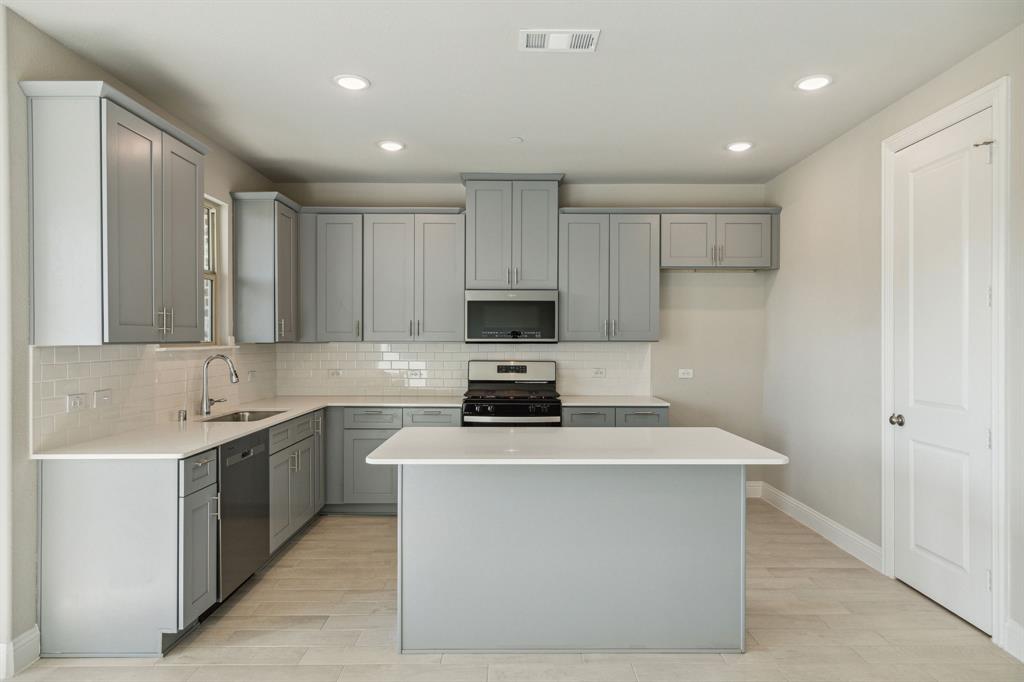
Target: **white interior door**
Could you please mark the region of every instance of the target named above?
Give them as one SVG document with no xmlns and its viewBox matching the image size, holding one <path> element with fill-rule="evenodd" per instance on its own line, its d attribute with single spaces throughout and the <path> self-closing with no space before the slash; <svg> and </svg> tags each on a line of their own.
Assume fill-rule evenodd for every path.
<svg viewBox="0 0 1024 682">
<path fill-rule="evenodd" d="M 993 138 L 992 110 L 986 109 L 895 154 L 894 194 L 894 395 L 895 511 L 895 576 L 985 631 L 991 633 L 992 497 L 990 434 L 992 407 L 992 325 L 990 295 L 992 268 L 992 169 L 988 146 L 975 146 Z"/>
</svg>

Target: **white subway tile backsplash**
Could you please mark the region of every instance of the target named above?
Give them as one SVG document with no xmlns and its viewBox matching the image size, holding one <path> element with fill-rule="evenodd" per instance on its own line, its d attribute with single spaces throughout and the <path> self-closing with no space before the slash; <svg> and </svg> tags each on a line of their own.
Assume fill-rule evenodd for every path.
<svg viewBox="0 0 1024 682">
<path fill-rule="evenodd" d="M 538 346 L 443 343 L 359 343 L 248 345 L 226 352 L 235 362 L 242 381 L 235 386 L 229 383 L 226 366 L 219 362 L 210 366 L 211 394 L 229 400 L 218 408 L 227 411 L 245 402 L 278 395 L 458 395 L 465 391 L 469 359 L 514 360 L 555 360 L 558 364 L 558 389 L 565 394 L 590 395 L 646 395 L 650 393 L 650 343 L 563 343 Z M 121 345 L 98 347 L 33 347 L 33 448 L 48 449 L 155 423 L 174 421 L 178 409 L 188 409 L 191 418 L 197 417 L 201 392 L 202 362 L 211 352 L 206 349 L 159 351 L 153 345 Z M 113 394 L 110 405 L 67 414 L 66 394 L 82 391 L 92 405 L 92 391 L 110 388 Z M 605 378 L 593 378 L 593 368 L 605 368 Z M 247 381 L 249 370 L 255 370 L 254 381 Z"/>
</svg>

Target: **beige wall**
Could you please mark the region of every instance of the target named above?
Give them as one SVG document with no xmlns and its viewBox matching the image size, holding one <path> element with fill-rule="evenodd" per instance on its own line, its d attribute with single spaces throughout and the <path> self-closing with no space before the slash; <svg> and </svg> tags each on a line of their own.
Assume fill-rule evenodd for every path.
<svg viewBox="0 0 1024 682">
<path fill-rule="evenodd" d="M 12 627 L 7 639 L 29 630 L 36 622 L 36 466 L 29 458 L 30 438 L 30 360 L 28 343 L 28 206 L 27 157 L 27 103 L 18 85 L 19 80 L 31 79 L 108 81 L 210 145 L 205 168 L 206 193 L 227 201 L 231 190 L 271 189 L 271 183 L 263 176 L 181 121 L 176 119 L 142 96 L 93 64 L 80 57 L 5 8 L 0 8 L 7 20 L 6 53 L 9 74 L 7 88 L 10 146 L 10 207 L 12 267 L 13 403 L 13 574 Z"/>
<path fill-rule="evenodd" d="M 783 206 L 782 237 L 783 268 L 767 279 L 764 408 L 764 443 L 790 455 L 791 464 L 760 473 L 768 482 L 876 543 L 880 541 L 881 436 L 880 319 L 880 147 L 882 140 L 1004 75 L 1012 76 L 1012 105 L 1010 247 L 1008 413 L 1012 420 L 1009 446 L 1012 517 L 1012 618 L 1024 624 L 1024 398 L 1024 171 L 1024 95 L 1024 27 L 1018 27 L 775 178 L 767 186 L 767 200 Z"/>
</svg>

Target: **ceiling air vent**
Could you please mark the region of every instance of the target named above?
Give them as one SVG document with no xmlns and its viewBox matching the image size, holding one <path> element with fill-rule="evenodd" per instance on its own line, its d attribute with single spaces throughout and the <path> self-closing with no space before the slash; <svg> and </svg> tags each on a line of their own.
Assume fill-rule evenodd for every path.
<svg viewBox="0 0 1024 682">
<path fill-rule="evenodd" d="M 595 51 L 600 31 L 596 29 L 534 29 L 530 30 L 519 30 L 519 49 L 523 51 L 564 52 L 591 52 Z"/>
</svg>

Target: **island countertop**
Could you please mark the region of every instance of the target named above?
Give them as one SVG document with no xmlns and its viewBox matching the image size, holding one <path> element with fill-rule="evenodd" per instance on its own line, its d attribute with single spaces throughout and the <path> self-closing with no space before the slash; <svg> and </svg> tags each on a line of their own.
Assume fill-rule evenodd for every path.
<svg viewBox="0 0 1024 682">
<path fill-rule="evenodd" d="M 723 430 L 711 427 L 561 428 L 526 427 L 446 428 L 410 427 L 402 430 L 383 443 L 367 457 L 367 463 L 381 465 L 782 465 L 789 461 L 786 456 Z"/>
</svg>

